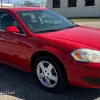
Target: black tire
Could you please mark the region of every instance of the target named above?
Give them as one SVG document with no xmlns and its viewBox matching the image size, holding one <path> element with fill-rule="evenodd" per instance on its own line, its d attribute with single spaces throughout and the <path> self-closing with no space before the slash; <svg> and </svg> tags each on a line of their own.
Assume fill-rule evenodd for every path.
<svg viewBox="0 0 100 100">
<path fill-rule="evenodd" d="M 60 65 L 59 62 L 56 62 L 58 61 L 53 58 L 45 56 L 41 56 L 43 57 L 38 57 L 38 59 L 36 59 L 35 63 L 33 65 L 34 69 L 33 69 L 37 78 L 38 78 L 37 75 L 37 71 L 36 73 L 37 66 L 39 63 L 39 62 L 43 61 L 47 61 L 51 63 L 54 67 L 56 71 L 58 76 L 58 80 L 56 85 L 54 87 L 50 88 L 45 86 L 41 83 L 39 79 L 38 79 L 40 83 L 40 85 L 43 85 L 41 86 L 49 92 L 57 92 L 63 89 L 64 89 L 64 87 L 68 85 L 68 82 L 66 77 L 67 75 L 62 71 L 61 67 L 64 67 Z"/>
</svg>

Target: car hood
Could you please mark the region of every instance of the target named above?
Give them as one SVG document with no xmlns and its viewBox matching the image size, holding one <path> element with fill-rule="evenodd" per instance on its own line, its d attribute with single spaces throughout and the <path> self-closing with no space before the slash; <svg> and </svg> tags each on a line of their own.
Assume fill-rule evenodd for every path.
<svg viewBox="0 0 100 100">
<path fill-rule="evenodd" d="M 53 32 L 51 32 L 47 34 L 46 35 L 50 37 L 63 39 L 64 40 L 68 40 L 77 42 L 88 45 L 98 48 L 100 48 L 100 30 L 95 28 L 92 28 L 83 26 L 79 26 L 77 27 L 71 28 L 59 31 Z"/>
</svg>

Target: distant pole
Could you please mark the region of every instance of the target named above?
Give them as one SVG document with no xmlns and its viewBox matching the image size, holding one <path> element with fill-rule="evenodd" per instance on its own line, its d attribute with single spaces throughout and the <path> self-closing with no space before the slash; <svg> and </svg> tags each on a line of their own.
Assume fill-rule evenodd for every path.
<svg viewBox="0 0 100 100">
<path fill-rule="evenodd" d="M 8 4 L 11 2 L 8 0 Z"/>
<path fill-rule="evenodd" d="M 2 2 L 2 0 L 1 1 L 1 9 L 3 7 Z"/>
<path fill-rule="evenodd" d="M 21 0 L 20 4 L 21 3 L 22 5 L 23 0 Z"/>
<path fill-rule="evenodd" d="M 21 0 L 21 6 L 23 6 L 23 0 Z"/>
<path fill-rule="evenodd" d="M 16 2 L 14 2 L 14 8 L 16 6 Z"/>
</svg>

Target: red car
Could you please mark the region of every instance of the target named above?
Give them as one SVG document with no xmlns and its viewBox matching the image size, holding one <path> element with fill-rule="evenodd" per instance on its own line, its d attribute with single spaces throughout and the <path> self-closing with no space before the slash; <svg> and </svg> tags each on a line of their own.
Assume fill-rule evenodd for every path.
<svg viewBox="0 0 100 100">
<path fill-rule="evenodd" d="M 21 7 L 23 8 L 1 8 L 0 11 L 0 62 L 28 72 L 33 72 L 36 76 L 43 87 L 47 90 L 51 92 L 55 92 L 62 89 L 69 84 L 77 86 L 85 87 L 90 88 L 100 88 L 100 31 L 99 29 L 91 28 L 83 26 L 79 26 L 71 22 L 67 19 L 56 13 L 45 8 L 38 8 L 30 7 L 25 8 Z"/>
</svg>

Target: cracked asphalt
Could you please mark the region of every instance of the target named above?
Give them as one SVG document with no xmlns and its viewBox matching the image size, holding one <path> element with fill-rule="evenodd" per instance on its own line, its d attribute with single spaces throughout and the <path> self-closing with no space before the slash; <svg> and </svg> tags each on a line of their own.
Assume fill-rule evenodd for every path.
<svg viewBox="0 0 100 100">
<path fill-rule="evenodd" d="M 69 88 L 65 88 L 65 91 L 60 93 L 54 93 L 56 94 L 50 93 L 49 93 L 40 87 L 34 76 L 30 73 L 24 72 L 17 69 L 15 69 L 6 65 L 0 64 L 0 94 L 0 100 L 100 100 L 100 89 L 90 89 L 75 87 L 70 86 Z M 15 94 L 7 94 L 5 95 L 1 94 L 2 93 L 6 91 L 14 91 Z M 90 24 L 94 26 L 96 24 L 97 26 L 95 27 L 100 27 L 100 22 L 99 24 L 95 23 L 90 23 L 86 24 L 85 22 L 85 26 L 86 25 Z M 84 25 L 83 21 L 82 23 L 80 23 L 78 24 Z"/>
</svg>

